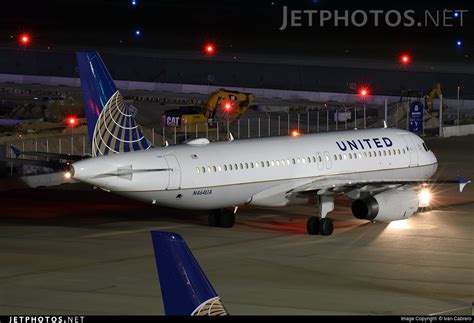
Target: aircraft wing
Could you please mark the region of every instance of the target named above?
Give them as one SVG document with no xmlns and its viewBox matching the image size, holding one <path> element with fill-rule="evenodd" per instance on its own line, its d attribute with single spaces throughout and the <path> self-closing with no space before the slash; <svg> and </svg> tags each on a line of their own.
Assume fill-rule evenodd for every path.
<svg viewBox="0 0 474 323">
<path fill-rule="evenodd" d="M 324 177 L 312 182 L 299 186 L 285 193 L 316 193 L 320 195 L 332 192 L 342 192 L 351 194 L 357 194 L 361 192 L 366 192 L 375 193 L 383 191 L 387 189 L 406 185 L 419 186 L 431 184 L 458 184 L 460 192 L 462 192 L 465 186 L 472 182 L 463 176 L 458 176 L 457 179 L 397 179 L 389 180 L 385 179 L 365 180 L 349 180 L 342 177 Z"/>
<path fill-rule="evenodd" d="M 214 316 L 229 315 L 216 292 L 189 248 L 184 240 L 179 234 L 173 232 L 153 231 L 151 233 L 156 265 L 158 273 L 164 306 L 166 315 L 181 316 L 185 315 L 198 316 Z"/>
</svg>

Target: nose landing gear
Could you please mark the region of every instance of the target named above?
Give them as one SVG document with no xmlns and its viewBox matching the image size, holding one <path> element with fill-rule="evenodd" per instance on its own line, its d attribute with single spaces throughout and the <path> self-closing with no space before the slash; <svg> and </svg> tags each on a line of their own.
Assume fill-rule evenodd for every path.
<svg viewBox="0 0 474 323">
<path fill-rule="evenodd" d="M 211 210 L 208 218 L 209 226 L 213 227 L 232 228 L 235 223 L 235 213 L 236 209 L 226 209 L 222 208 L 222 209 Z"/>
</svg>

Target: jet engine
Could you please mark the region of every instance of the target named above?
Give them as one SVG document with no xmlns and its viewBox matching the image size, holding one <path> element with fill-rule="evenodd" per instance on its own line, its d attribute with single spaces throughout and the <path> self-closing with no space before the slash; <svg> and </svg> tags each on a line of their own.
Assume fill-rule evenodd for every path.
<svg viewBox="0 0 474 323">
<path fill-rule="evenodd" d="M 410 189 L 406 190 L 391 189 L 364 199 L 358 199 L 353 202 L 352 207 L 352 212 L 355 217 L 359 219 L 382 221 L 388 222 L 405 219 L 410 217 L 418 210 L 419 204 L 419 200 L 416 192 Z"/>
</svg>

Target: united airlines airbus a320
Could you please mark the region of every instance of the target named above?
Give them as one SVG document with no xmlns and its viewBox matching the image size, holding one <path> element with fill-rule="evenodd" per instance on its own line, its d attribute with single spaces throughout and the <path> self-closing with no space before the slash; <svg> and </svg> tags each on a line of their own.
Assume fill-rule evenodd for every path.
<svg viewBox="0 0 474 323">
<path fill-rule="evenodd" d="M 317 195 L 319 202 L 319 216 L 310 217 L 306 226 L 309 234 L 331 235 L 333 231 L 333 223 L 327 216 L 334 208 L 334 197 L 337 192 L 342 192 L 353 199 L 352 212 L 356 218 L 377 221 L 390 221 L 406 219 L 416 213 L 419 207 L 427 206 L 428 193 L 424 188 L 431 183 L 459 183 L 461 191 L 468 181 L 461 178 L 451 181 L 429 180 L 437 168 L 437 158 L 418 135 L 398 129 L 369 129 L 305 135 L 211 142 L 204 138 L 190 140 L 184 144 L 154 148 L 144 136 L 97 52 L 79 52 L 77 56 L 85 109 L 92 146 L 92 157 L 73 164 L 70 175 L 75 179 L 130 198 L 174 208 L 210 210 L 209 221 L 210 226 L 232 227 L 235 221 L 235 214 L 239 205 L 251 205 L 273 207 L 308 203 L 309 195 Z"/>
</svg>

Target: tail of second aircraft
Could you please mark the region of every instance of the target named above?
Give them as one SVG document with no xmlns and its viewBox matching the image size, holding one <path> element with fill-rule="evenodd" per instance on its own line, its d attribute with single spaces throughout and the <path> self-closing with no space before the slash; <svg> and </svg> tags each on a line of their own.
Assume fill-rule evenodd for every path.
<svg viewBox="0 0 474 323">
<path fill-rule="evenodd" d="M 116 87 L 99 54 L 94 51 L 86 52 L 77 52 L 77 59 L 81 83 L 84 107 L 92 150 L 92 156 L 97 156 L 125 152 L 150 149 L 151 145 L 145 137 L 136 122 L 131 110 Z"/>
<path fill-rule="evenodd" d="M 183 316 L 192 315 L 202 316 L 213 315 L 228 315 L 228 314 L 215 291 L 182 237 L 176 233 L 153 231 L 151 233 L 162 294 L 166 315 L 179 315 Z"/>
</svg>

